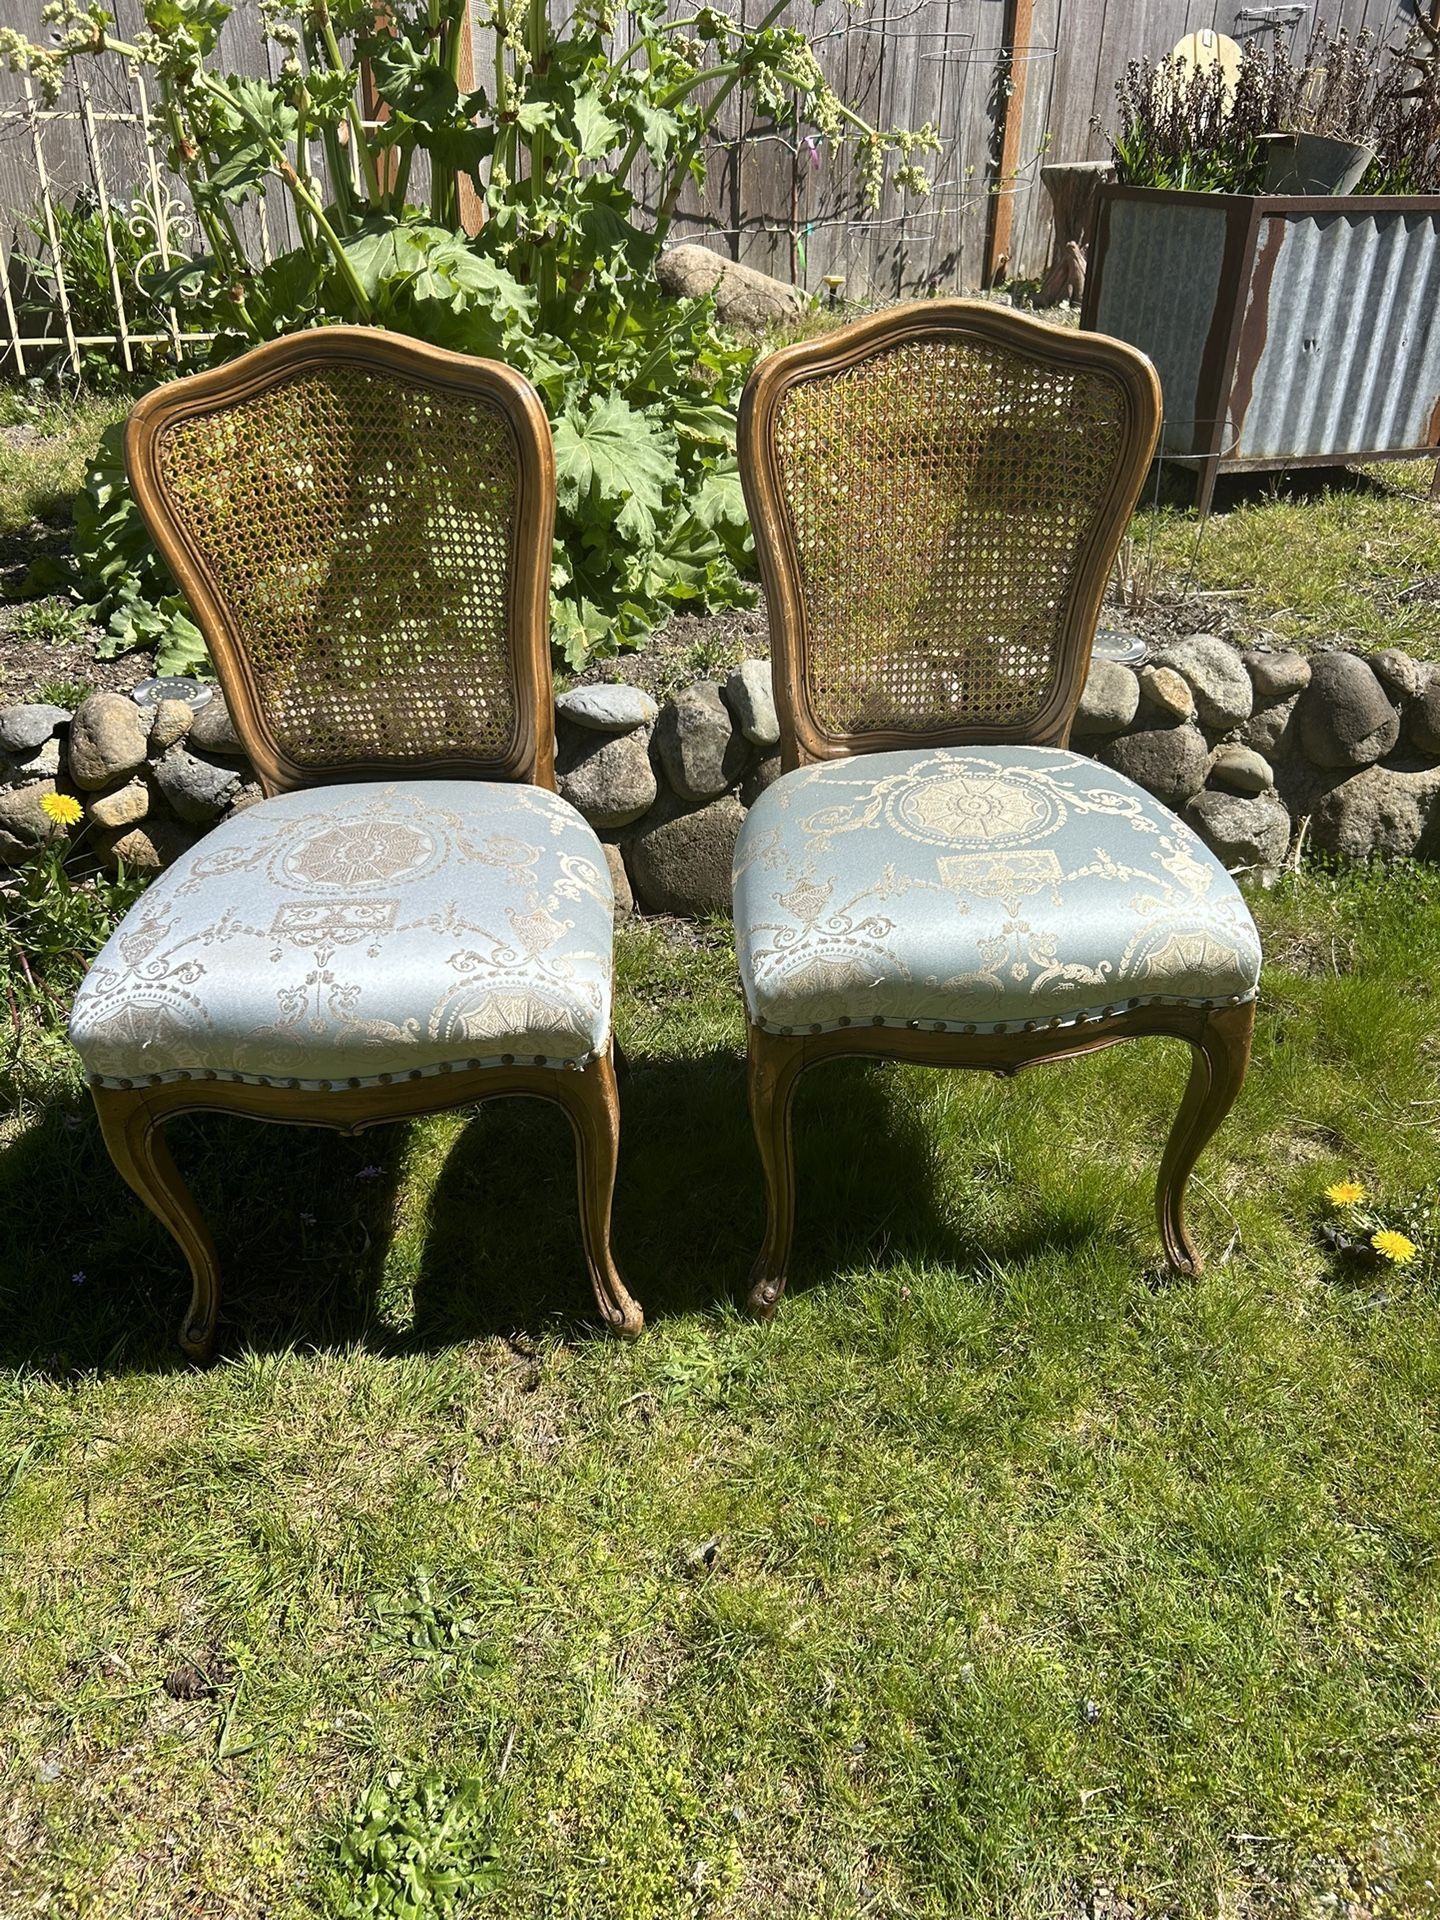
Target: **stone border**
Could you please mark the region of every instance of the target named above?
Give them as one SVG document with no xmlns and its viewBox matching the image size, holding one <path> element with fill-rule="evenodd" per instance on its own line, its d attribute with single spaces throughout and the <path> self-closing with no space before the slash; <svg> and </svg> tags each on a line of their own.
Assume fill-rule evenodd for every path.
<svg viewBox="0 0 1440 1920">
<path fill-rule="evenodd" d="M 1127 774 L 1186 818 L 1230 869 L 1274 872 L 1301 841 L 1334 854 L 1440 857 L 1440 670 L 1400 654 L 1245 652 L 1214 636 L 1197 636 L 1159 650 L 1139 669 L 1095 659 L 1077 712 L 1073 745 Z M 559 791 L 593 823 L 606 846 L 621 910 L 686 915 L 729 912 L 732 849 L 745 811 L 779 773 L 778 729 L 767 660 L 749 658 L 722 682 L 701 679 L 659 707 L 647 693 L 620 683 L 577 687 L 556 699 Z M 261 797 L 218 692 L 197 709 L 171 699 L 148 711 L 120 693 L 93 693 L 74 711 L 38 704 L 0 708 L 0 865 L 14 865 L 66 832 L 39 805 L 45 793 L 70 792 L 81 802 L 101 859 L 144 872 L 162 869 L 214 822 Z"/>
</svg>

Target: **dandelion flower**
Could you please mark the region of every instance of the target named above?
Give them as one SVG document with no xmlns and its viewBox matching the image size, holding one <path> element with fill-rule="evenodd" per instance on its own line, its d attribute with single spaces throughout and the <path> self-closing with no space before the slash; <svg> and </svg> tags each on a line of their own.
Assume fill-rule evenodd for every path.
<svg viewBox="0 0 1440 1920">
<path fill-rule="evenodd" d="M 1409 1264 L 1415 1257 L 1418 1250 L 1414 1242 L 1402 1233 L 1392 1230 L 1383 1230 L 1372 1234 L 1370 1245 L 1386 1259 L 1397 1265 Z"/>
<path fill-rule="evenodd" d="M 51 820 L 66 826 L 75 825 L 82 817 L 82 807 L 78 800 L 72 795 L 55 792 L 42 795 L 40 802 L 41 809 Z"/>
<path fill-rule="evenodd" d="M 1360 1203 L 1365 1197 L 1365 1190 L 1360 1183 L 1350 1180 L 1337 1182 L 1326 1188 L 1325 1196 L 1337 1210 L 1349 1208 Z"/>
</svg>

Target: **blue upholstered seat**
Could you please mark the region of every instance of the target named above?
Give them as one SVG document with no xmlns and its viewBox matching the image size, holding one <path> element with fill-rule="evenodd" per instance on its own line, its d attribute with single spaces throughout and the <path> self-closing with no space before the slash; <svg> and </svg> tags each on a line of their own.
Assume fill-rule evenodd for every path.
<svg viewBox="0 0 1440 1920">
<path fill-rule="evenodd" d="M 750 1018 L 768 1032 L 790 1035 L 864 1024 L 992 1033 L 1075 1022 L 1151 1001 L 1211 1006 L 1244 1002 L 1256 994 L 1261 955 L 1256 927 L 1232 879 L 1185 824 L 1128 778 L 1079 754 L 1054 748 L 989 746 L 878 753 L 810 765 L 784 775 L 762 794 L 744 822 L 735 853 L 735 921 L 740 970 Z"/>
<path fill-rule="evenodd" d="M 290 791 L 232 816 L 157 879 L 103 948 L 74 1001 L 70 1035 L 93 1081 L 108 1086 L 200 1076 L 328 1088 L 504 1062 L 582 1065 L 607 1046 L 611 1019 L 613 890 L 603 850 L 588 823 L 557 795 L 534 786 L 459 780 L 413 780 Z"/>
</svg>

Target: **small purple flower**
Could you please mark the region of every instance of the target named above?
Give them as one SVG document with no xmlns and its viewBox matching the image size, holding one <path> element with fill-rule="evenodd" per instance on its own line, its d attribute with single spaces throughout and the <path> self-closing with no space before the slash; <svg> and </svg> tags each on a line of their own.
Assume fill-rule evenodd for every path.
<svg viewBox="0 0 1440 1920">
<path fill-rule="evenodd" d="M 72 1273 L 71 1278 L 72 1284 L 77 1286 L 85 1284 L 87 1279 L 87 1273 L 83 1270 Z"/>
<path fill-rule="evenodd" d="M 368 1165 L 357 1171 L 355 1177 L 356 1181 L 371 1181 L 379 1179 L 382 1175 L 382 1168 L 378 1165 Z"/>
</svg>

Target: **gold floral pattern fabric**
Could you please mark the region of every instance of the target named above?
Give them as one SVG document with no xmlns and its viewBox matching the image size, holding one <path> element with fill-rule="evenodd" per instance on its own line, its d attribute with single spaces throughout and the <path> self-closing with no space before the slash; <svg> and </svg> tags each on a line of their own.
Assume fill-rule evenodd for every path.
<svg viewBox="0 0 1440 1920">
<path fill-rule="evenodd" d="M 986 1033 L 1067 1024 L 1150 1002 L 1221 1006 L 1254 997 L 1261 963 L 1258 933 L 1235 883 L 1194 833 L 1132 780 L 1081 755 L 1054 748 L 999 747 L 880 753 L 809 766 L 784 775 L 760 796 L 740 830 L 734 872 L 737 950 L 749 1017 L 769 1032 L 795 1034 L 870 1023 Z"/>
<path fill-rule="evenodd" d="M 558 795 L 531 786 L 448 780 L 347 785 L 285 793 L 230 817 L 154 882 L 103 948 L 77 994 L 69 1031 L 92 1081 L 113 1086 L 202 1075 L 327 1090 L 490 1064 L 582 1065 L 609 1043 L 612 999 L 613 888 L 603 851 L 590 825 Z"/>
</svg>

